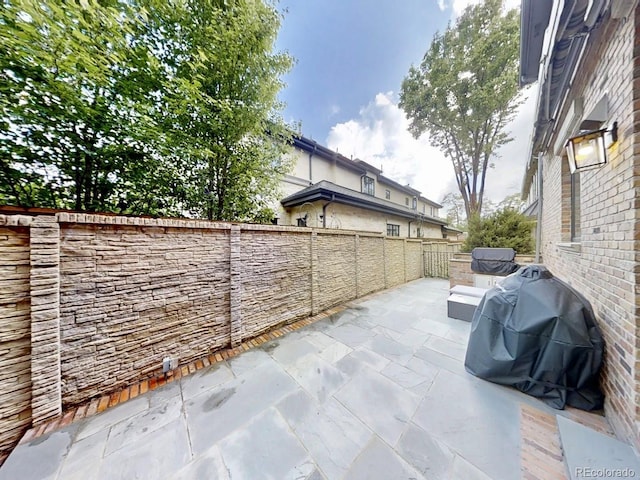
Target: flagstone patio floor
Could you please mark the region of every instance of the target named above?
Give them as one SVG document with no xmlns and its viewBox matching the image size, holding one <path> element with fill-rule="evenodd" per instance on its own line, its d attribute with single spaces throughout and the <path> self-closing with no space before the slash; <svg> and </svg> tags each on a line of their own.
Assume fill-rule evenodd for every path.
<svg viewBox="0 0 640 480">
<path fill-rule="evenodd" d="M 471 324 L 447 317 L 446 302 L 449 286 L 446 280 L 422 279 L 346 304 L 347 308 L 271 340 L 249 344 L 255 347 L 241 354 L 199 364 L 200 369 L 146 393 L 128 397 L 118 405 L 35 437 L 33 433 L 17 446 L 0 469 L 0 480 L 127 479 L 409 479 L 550 479 L 571 478 L 558 427 L 558 417 L 616 442 L 605 417 L 574 410 L 557 411 L 522 393 L 475 378 L 464 370 L 464 357 Z"/>
</svg>

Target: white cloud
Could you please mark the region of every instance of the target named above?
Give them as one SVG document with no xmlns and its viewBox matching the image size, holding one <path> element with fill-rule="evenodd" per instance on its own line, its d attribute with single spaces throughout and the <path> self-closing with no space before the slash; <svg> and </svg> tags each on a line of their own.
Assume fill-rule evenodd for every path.
<svg viewBox="0 0 640 480">
<path fill-rule="evenodd" d="M 446 193 L 458 192 L 452 165 L 440 150 L 430 145 L 426 133 L 416 140 L 408 131 L 409 123 L 404 113 L 398 106 L 393 93 L 377 93 L 374 100 L 360 110 L 358 117 L 332 126 L 326 142 L 328 147 L 348 157 L 359 158 L 377 167 L 382 166 L 383 175 L 402 184 L 409 184 L 429 199 L 440 202 Z M 534 89 L 524 92 L 528 97 L 506 129 L 514 139 L 500 150 L 492 161 L 496 166 L 488 172 L 484 194 L 496 204 L 512 193 L 519 193 L 526 163 L 535 107 L 536 93 Z"/>
<path fill-rule="evenodd" d="M 475 5 L 481 3 L 481 0 L 453 0 L 452 7 L 453 13 L 455 17 L 460 16 L 463 12 L 465 8 L 471 5 Z"/>
<path fill-rule="evenodd" d="M 447 6 L 445 0 L 438 0 L 438 6 L 441 11 L 442 11 L 446 10 Z"/>
<path fill-rule="evenodd" d="M 432 200 L 439 202 L 445 194 L 456 189 L 453 169 L 449 160 L 437 149 L 430 145 L 426 133 L 416 140 L 408 131 L 409 123 L 404 113 L 398 106 L 392 93 L 377 93 L 374 100 L 360 110 L 358 117 L 332 127 L 326 142 L 327 146 L 348 157 L 359 158 L 377 167 L 382 166 L 383 175 L 402 184 L 408 184 L 421 191 L 423 195 Z"/>
</svg>

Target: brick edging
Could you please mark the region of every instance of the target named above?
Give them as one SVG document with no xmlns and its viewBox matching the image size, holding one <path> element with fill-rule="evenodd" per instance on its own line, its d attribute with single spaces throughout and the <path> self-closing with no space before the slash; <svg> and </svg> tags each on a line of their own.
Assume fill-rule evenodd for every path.
<svg viewBox="0 0 640 480">
<path fill-rule="evenodd" d="M 244 352 L 316 322 L 341 312 L 349 308 L 347 305 L 340 305 L 313 316 L 302 319 L 290 324 L 273 330 L 243 342 L 239 346 L 218 351 L 172 370 L 168 372 L 139 382 L 123 389 L 118 390 L 65 410 L 59 417 L 42 423 L 28 430 L 17 444 L 28 443 L 41 436 L 80 420 L 95 415 L 115 406 L 135 398 L 140 395 L 174 382 L 199 370 L 234 357 Z M 358 299 L 359 301 L 387 290 L 382 290 Z M 3 462 L 4 458 L 0 458 L 0 466 Z"/>
</svg>

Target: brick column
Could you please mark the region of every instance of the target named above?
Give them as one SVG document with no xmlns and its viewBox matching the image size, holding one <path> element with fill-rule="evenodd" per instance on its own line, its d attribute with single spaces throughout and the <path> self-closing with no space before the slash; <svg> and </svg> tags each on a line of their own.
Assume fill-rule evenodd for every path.
<svg viewBox="0 0 640 480">
<path fill-rule="evenodd" d="M 33 425 L 61 415 L 60 322 L 60 304 L 59 300 L 60 286 L 60 229 L 55 216 L 37 216 L 31 224 L 30 237 L 30 284 L 31 306 L 31 344 L 32 416 Z"/>
<path fill-rule="evenodd" d="M 241 247 L 241 230 L 239 225 L 232 225 L 230 231 L 230 324 L 231 328 L 230 335 L 231 346 L 235 347 L 241 344 L 243 336 L 242 314 L 241 307 L 241 272 L 242 268 Z"/>
</svg>

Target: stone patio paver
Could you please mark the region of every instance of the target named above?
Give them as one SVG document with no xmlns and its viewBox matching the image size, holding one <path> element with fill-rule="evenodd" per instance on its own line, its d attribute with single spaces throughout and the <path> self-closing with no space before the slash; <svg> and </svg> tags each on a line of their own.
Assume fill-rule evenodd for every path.
<svg viewBox="0 0 640 480">
<path fill-rule="evenodd" d="M 134 479 L 307 479 L 494 479 L 545 478 L 547 459 L 555 459 L 554 473 L 565 468 L 557 430 L 548 421 L 561 414 L 607 431 L 606 419 L 581 412 L 556 412 L 539 401 L 514 390 L 479 380 L 465 372 L 463 359 L 471 324 L 446 317 L 447 280 L 422 279 L 360 300 L 296 324 L 174 370 L 171 377 L 146 381 L 66 413 L 63 420 L 31 430 L 0 469 L 0 480 Z M 109 409 L 109 403 L 125 402 Z"/>
</svg>

